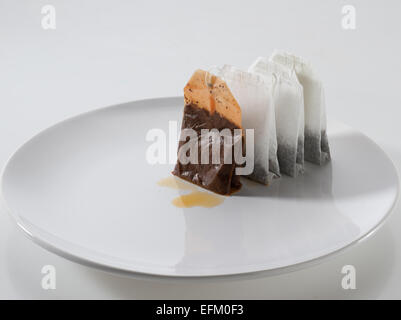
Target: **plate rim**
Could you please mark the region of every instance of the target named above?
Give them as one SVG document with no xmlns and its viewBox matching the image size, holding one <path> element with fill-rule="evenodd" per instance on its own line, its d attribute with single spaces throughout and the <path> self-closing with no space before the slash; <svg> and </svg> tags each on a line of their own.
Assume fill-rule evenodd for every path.
<svg viewBox="0 0 401 320">
<path fill-rule="evenodd" d="M 107 109 L 111 109 L 134 103 L 148 103 L 152 101 L 178 100 L 182 101 L 182 96 L 170 96 L 168 97 L 146 98 L 105 106 L 84 112 L 71 116 L 48 127 L 38 132 L 19 146 L 6 161 L 0 173 L 0 204 L 16 224 L 19 230 L 32 241 L 48 251 L 64 258 L 82 265 L 106 272 L 140 279 L 153 280 L 227 280 L 245 278 L 245 279 L 258 278 L 288 273 L 304 269 L 319 264 L 344 252 L 347 250 L 356 246 L 368 239 L 378 231 L 392 214 L 400 198 L 400 176 L 396 167 L 393 161 L 381 147 L 377 143 L 362 132 L 342 122 L 340 122 L 360 134 L 372 143 L 384 154 L 391 164 L 396 174 L 396 195 L 392 204 L 380 221 L 363 235 L 344 246 L 333 251 L 314 258 L 293 264 L 269 269 L 241 272 L 228 273 L 212 275 L 173 275 L 154 272 L 147 272 L 132 270 L 120 267 L 108 265 L 64 250 L 58 246 L 50 243 L 43 237 L 39 234 L 35 234 L 29 230 L 17 213 L 10 209 L 4 194 L 4 176 L 9 165 L 21 149 L 35 139 L 56 127 L 70 121 Z"/>
</svg>

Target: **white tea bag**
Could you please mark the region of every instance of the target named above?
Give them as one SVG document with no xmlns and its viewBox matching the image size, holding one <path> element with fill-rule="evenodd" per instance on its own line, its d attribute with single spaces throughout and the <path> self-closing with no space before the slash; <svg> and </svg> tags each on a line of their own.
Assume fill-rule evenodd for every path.
<svg viewBox="0 0 401 320">
<path fill-rule="evenodd" d="M 279 167 L 277 157 L 277 143 L 276 136 L 275 117 L 272 93 L 273 83 L 269 83 L 261 76 L 243 71 L 231 66 L 226 65 L 219 70 L 219 75 L 227 84 L 241 108 L 242 114 L 242 125 L 244 129 L 254 129 L 254 171 L 248 178 L 267 185 L 272 179 L 280 176 Z"/>
<path fill-rule="evenodd" d="M 304 171 L 304 104 L 303 89 L 297 78 L 294 69 L 283 66 L 260 56 L 251 66 L 248 71 L 263 76 L 269 81 L 275 81 L 273 96 L 275 109 L 277 140 L 277 154 L 280 167 L 280 172 L 290 176 L 295 177 Z"/>
<path fill-rule="evenodd" d="M 303 87 L 305 118 L 305 125 L 304 156 L 307 161 L 320 165 L 330 160 L 330 153 L 326 129 L 327 125 L 325 106 L 325 102 L 324 91 L 322 83 L 313 71 L 310 65 L 301 58 L 291 54 L 275 51 L 269 59 L 290 68 L 294 68 L 299 81 Z"/>
</svg>

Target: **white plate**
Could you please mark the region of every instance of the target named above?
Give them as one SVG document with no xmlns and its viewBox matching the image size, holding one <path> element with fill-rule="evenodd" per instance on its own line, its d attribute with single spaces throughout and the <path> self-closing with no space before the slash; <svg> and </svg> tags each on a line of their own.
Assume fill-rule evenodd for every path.
<svg viewBox="0 0 401 320">
<path fill-rule="evenodd" d="M 78 116 L 51 127 L 29 141 L 16 152 L 5 168 L 2 183 L 2 193 L 8 208 L 18 225 L 38 244 L 58 254 L 78 262 L 107 270 L 145 276 L 199 277 L 233 275 L 255 273 L 262 274 L 287 271 L 314 262 L 360 241 L 380 226 L 394 205 L 398 194 L 398 177 L 393 164 L 380 148 L 367 137 L 344 125 L 329 122 L 329 139 L 333 158 L 331 163 L 322 167 L 308 165 L 304 176 L 294 179 L 285 177 L 268 187 L 246 182 L 241 191 L 214 208 L 196 208 L 180 209 L 170 203 L 182 191 L 163 188 L 156 184 L 160 179 L 168 177 L 173 166 L 168 164 L 151 166 L 146 162 L 145 153 L 150 143 L 144 139 L 150 128 L 168 128 L 168 121 L 182 118 L 183 98 L 165 98 L 139 101 L 106 108 Z"/>
</svg>

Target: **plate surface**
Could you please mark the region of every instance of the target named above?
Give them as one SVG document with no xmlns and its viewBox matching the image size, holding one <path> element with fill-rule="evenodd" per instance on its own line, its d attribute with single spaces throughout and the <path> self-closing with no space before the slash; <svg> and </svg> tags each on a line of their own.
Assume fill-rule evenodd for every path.
<svg viewBox="0 0 401 320">
<path fill-rule="evenodd" d="M 398 176 L 393 164 L 380 148 L 364 135 L 342 124 L 329 122 L 328 130 L 333 162 L 324 166 L 307 165 L 305 175 L 294 179 L 285 177 L 266 187 L 242 179 L 244 185 L 241 191 L 214 208 L 178 208 L 170 204 L 174 197 L 187 191 L 163 188 L 157 184 L 159 180 L 170 176 L 173 164 L 151 165 L 146 160 L 146 151 L 151 143 L 145 140 L 148 129 L 159 128 L 168 131 L 169 121 L 181 120 L 184 99 L 178 97 L 138 101 L 101 109 L 72 118 L 47 129 L 23 145 L 12 157 L 4 170 L 2 182 L 2 193 L 6 206 L 17 223 L 36 243 L 60 255 L 78 262 L 107 270 L 142 276 L 200 277 L 282 272 L 318 261 L 365 238 L 381 225 L 394 206 L 398 193 Z"/>
</svg>

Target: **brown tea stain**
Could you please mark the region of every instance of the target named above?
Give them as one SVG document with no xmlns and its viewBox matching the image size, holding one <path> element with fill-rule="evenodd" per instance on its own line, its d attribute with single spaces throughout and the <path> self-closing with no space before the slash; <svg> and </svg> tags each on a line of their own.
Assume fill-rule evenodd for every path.
<svg viewBox="0 0 401 320">
<path fill-rule="evenodd" d="M 180 208 L 189 208 L 198 206 L 200 207 L 211 208 L 220 205 L 224 200 L 223 196 L 219 196 L 206 192 L 197 191 L 184 195 L 182 195 L 172 200 L 173 205 Z"/>
<path fill-rule="evenodd" d="M 192 184 L 174 176 L 172 176 L 167 178 L 161 179 L 158 183 L 159 186 L 166 187 L 178 190 L 184 190 L 191 191 L 190 193 L 178 196 L 171 201 L 173 205 L 179 208 L 183 208 L 200 207 L 211 208 L 219 205 L 224 202 L 225 197 L 210 193 L 198 190 L 198 187 Z"/>
<path fill-rule="evenodd" d="M 197 191 L 196 186 L 192 184 L 174 176 L 173 176 L 166 178 L 162 179 L 157 183 L 159 186 L 166 187 L 179 190 L 188 190 Z"/>
</svg>

